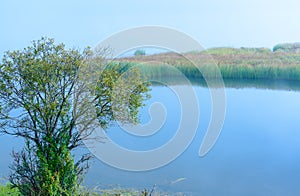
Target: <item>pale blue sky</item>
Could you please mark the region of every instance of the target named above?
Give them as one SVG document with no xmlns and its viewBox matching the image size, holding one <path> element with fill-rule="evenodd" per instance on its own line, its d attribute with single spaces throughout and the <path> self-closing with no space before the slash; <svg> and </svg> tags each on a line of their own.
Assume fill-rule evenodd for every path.
<svg viewBox="0 0 300 196">
<path fill-rule="evenodd" d="M 203 1 L 199 0 L 147 0 L 149 1 L 135 0 L 120 1 L 114 0 L 53 0 L 49 1 L 33 0 L 8 0 L 1 2 L 0 21 L 1 19 L 0 42 L 0 53 L 2 57 L 3 51 L 22 48 L 30 44 L 29 42 L 42 36 L 54 37 L 58 42 L 63 42 L 70 46 L 74 46 L 79 48 L 83 48 L 88 45 L 92 47 L 104 39 L 112 34 L 129 28 L 147 25 L 156 25 L 170 27 L 186 33 L 194 38 L 206 48 L 223 46 L 238 47 L 244 46 L 249 47 L 255 46 L 259 47 L 262 46 L 271 47 L 278 43 L 285 42 L 296 42 L 300 41 L 300 0 L 207 0 Z"/>
</svg>

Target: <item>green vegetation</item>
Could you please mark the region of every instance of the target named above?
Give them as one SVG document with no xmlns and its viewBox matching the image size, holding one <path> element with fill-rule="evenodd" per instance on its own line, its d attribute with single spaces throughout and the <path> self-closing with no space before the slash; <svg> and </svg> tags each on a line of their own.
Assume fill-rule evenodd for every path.
<svg viewBox="0 0 300 196">
<path fill-rule="evenodd" d="M 9 196 L 7 195 L 14 196 L 19 196 L 21 195 L 20 191 L 16 188 L 13 188 L 12 185 L 8 184 L 6 185 L 0 185 L 0 196 Z M 97 196 L 104 195 L 93 191 L 86 190 L 84 187 L 80 187 L 79 191 L 80 195 L 87 196 Z M 30 195 L 35 195 L 33 194 L 32 194 Z"/>
<path fill-rule="evenodd" d="M 82 195 L 80 186 L 88 165 L 88 161 L 93 157 L 89 154 L 83 155 L 75 161 L 73 151 L 83 144 L 83 140 L 91 134 L 94 126 L 92 123 L 96 118 L 105 129 L 111 122 L 117 120 L 125 122 L 138 122 L 138 108 L 142 106 L 143 100 L 147 98 L 148 86 L 144 83 L 138 70 L 132 69 L 129 74 L 124 74 L 124 69 L 108 65 L 103 61 L 103 57 L 98 55 L 87 49 L 82 52 L 72 49 L 66 50 L 64 44 L 55 44 L 53 39 L 42 38 L 23 50 L 8 52 L 4 55 L 0 68 L 0 133 L 21 137 L 25 140 L 25 145 L 21 152 L 12 152 L 14 161 L 10 168 L 12 172 L 9 178 L 12 188 L 17 188 L 21 195 L 61 195 L 65 196 L 74 195 Z M 90 111 L 96 108 L 95 116 L 90 115 Z"/>
<path fill-rule="evenodd" d="M 213 55 L 221 55 L 238 54 L 245 54 L 262 53 L 267 53 L 271 52 L 271 50 L 267 48 L 249 48 L 243 47 L 239 48 L 221 47 L 219 48 L 212 48 L 205 51 L 205 53 Z"/>
<path fill-rule="evenodd" d="M 15 196 L 19 196 L 20 194 L 18 190 L 16 189 L 18 188 L 12 188 L 12 186 L 10 185 L 5 185 L 1 186 L 0 184 L 0 196 L 8 196 L 6 195 Z"/>
<path fill-rule="evenodd" d="M 146 54 L 145 50 L 136 50 L 134 54 L 136 56 L 142 56 L 146 55 Z"/>
<path fill-rule="evenodd" d="M 104 189 L 99 191 L 93 190 L 88 190 L 83 187 L 81 187 L 79 191 L 80 195 L 87 196 L 149 196 L 153 195 L 151 196 L 157 195 L 155 196 L 165 195 L 163 196 L 170 195 L 176 195 L 181 196 L 185 194 L 181 193 L 171 193 L 173 194 L 168 193 L 155 191 L 154 189 L 148 190 L 146 189 L 142 190 L 126 189 L 118 188 L 108 189 Z M 0 185 L 0 196 L 5 196 L 9 195 L 14 196 L 19 196 L 21 195 L 17 188 L 12 188 L 12 186 L 10 185 Z"/>
<path fill-rule="evenodd" d="M 279 44 L 273 47 L 273 52 L 288 52 L 299 53 L 300 51 L 300 43 L 294 43 L 292 44 L 287 43 L 283 44 Z"/>
<path fill-rule="evenodd" d="M 265 48 L 213 48 L 200 52 L 192 52 L 181 55 L 170 53 L 157 54 L 143 57 L 144 58 L 119 59 L 120 63 L 127 64 L 131 66 L 138 65 L 145 76 L 152 78 L 159 77 L 179 76 L 177 72 L 170 70 L 166 65 L 172 66 L 176 68 L 186 76 L 190 78 L 195 78 L 199 79 L 203 78 L 204 73 L 206 78 L 216 78 L 216 71 L 212 64 L 217 65 L 224 79 L 253 80 L 263 79 L 280 80 L 300 80 L 300 54 L 295 52 L 273 52 L 269 49 Z M 188 60 L 188 59 L 192 59 L 193 63 Z"/>
</svg>

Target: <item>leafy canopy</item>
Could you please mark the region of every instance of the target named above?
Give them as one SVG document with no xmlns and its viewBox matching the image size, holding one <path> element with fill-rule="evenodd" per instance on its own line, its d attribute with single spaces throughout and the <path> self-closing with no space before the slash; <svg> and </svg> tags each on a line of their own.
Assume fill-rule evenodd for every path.
<svg viewBox="0 0 300 196">
<path fill-rule="evenodd" d="M 143 100 L 147 98 L 148 86 L 143 80 L 138 70 L 134 69 L 123 69 L 120 64 L 107 64 L 104 58 L 94 53 L 88 48 L 83 51 L 72 49 L 65 49 L 65 44 L 55 44 L 54 39 L 41 38 L 28 47 L 21 50 L 6 52 L 0 65 L 0 132 L 24 138 L 26 147 L 20 152 L 13 152 L 14 162 L 11 167 L 12 171 L 10 178 L 12 185 L 18 188 L 23 195 L 76 195 L 84 173 L 88 166 L 88 160 L 92 157 L 88 154 L 84 155 L 75 163 L 72 151 L 83 144 L 83 140 L 87 138 L 93 130 L 90 125 L 94 119 L 89 114 L 89 109 L 94 108 L 96 112 L 96 118 L 105 129 L 112 121 L 119 120 L 125 123 L 138 121 L 138 110 L 142 105 Z M 83 80 L 94 81 L 89 83 Z M 80 131 L 77 126 L 83 127 Z"/>
</svg>

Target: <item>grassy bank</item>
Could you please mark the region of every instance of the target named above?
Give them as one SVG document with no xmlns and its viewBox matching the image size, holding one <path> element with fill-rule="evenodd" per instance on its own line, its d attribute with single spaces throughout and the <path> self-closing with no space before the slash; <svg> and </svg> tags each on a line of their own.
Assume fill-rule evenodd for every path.
<svg viewBox="0 0 300 196">
<path fill-rule="evenodd" d="M 179 196 L 186 195 L 182 193 L 173 193 L 171 194 L 163 192 L 158 192 L 153 189 L 149 189 L 149 190 L 146 189 L 142 190 L 126 189 L 116 188 L 112 189 L 94 190 L 88 190 L 84 187 L 82 187 L 82 190 L 81 195 L 84 196 L 160 196 L 164 195 L 165 196 L 170 195 Z M 8 196 L 6 195 L 15 196 L 20 196 L 20 194 L 17 189 L 13 188 L 9 185 L 0 185 L 0 196 Z"/>
<path fill-rule="evenodd" d="M 115 60 L 123 67 L 129 67 L 138 65 L 146 76 L 151 78 L 156 77 L 178 76 L 178 72 L 170 70 L 166 65 L 169 65 L 174 67 L 186 76 L 190 78 L 203 78 L 203 74 L 207 78 L 214 78 L 218 76 L 217 71 L 213 65 L 217 65 L 224 79 L 238 79 L 255 80 L 259 79 L 278 80 L 300 80 L 300 53 L 284 52 L 280 51 L 272 52 L 271 50 L 264 48 L 242 48 L 238 49 L 232 48 L 215 48 L 200 52 L 190 52 L 183 55 L 172 53 L 165 53 L 147 56 L 139 56 L 119 59 Z"/>
</svg>

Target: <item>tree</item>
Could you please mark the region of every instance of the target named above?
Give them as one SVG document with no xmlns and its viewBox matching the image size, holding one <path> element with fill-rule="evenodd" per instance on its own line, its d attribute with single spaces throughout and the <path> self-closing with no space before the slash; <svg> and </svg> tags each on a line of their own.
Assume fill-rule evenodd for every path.
<svg viewBox="0 0 300 196">
<path fill-rule="evenodd" d="M 145 56 L 146 54 L 147 53 L 143 50 L 136 50 L 134 54 L 134 56 Z"/>
<path fill-rule="evenodd" d="M 102 57 L 94 53 L 88 48 L 82 52 L 74 49 L 66 50 L 64 44 L 55 44 L 54 39 L 42 38 L 25 49 L 11 52 L 6 52 L 0 65 L 0 112 L 1 132 L 7 134 L 24 138 L 25 146 L 21 152 L 13 153 L 14 162 L 11 167 L 10 181 L 14 187 L 18 188 L 23 195 L 78 195 L 79 187 L 85 171 L 88 167 L 88 160 L 92 157 L 88 154 L 84 155 L 75 163 L 72 151 L 82 145 L 84 140 L 90 135 L 93 130 L 90 125 L 93 120 L 88 113 L 91 107 L 95 108 L 96 118 L 104 128 L 118 118 L 125 122 L 137 122 L 137 115 L 138 109 L 142 104 L 143 100 L 147 98 L 148 84 L 143 82 L 141 74 L 136 70 L 124 70 L 119 66 L 112 64 L 107 65 Z M 125 89 L 126 93 L 116 95 L 117 89 Z M 134 72 L 134 78 L 130 73 L 127 77 L 125 71 Z M 98 71 L 91 70 L 91 65 L 95 65 Z M 93 79 L 91 83 L 81 80 L 84 75 L 84 80 Z M 83 127 L 78 130 L 78 126 Z M 114 109 L 118 106 L 119 110 Z M 122 118 L 119 116 L 128 116 Z M 130 86 L 125 84 L 135 85 Z"/>
<path fill-rule="evenodd" d="M 280 51 L 278 52 L 283 52 L 298 53 L 300 52 L 300 43 L 286 43 L 282 44 L 278 44 L 273 47 L 273 52 Z"/>
</svg>

